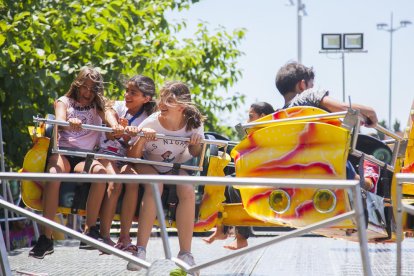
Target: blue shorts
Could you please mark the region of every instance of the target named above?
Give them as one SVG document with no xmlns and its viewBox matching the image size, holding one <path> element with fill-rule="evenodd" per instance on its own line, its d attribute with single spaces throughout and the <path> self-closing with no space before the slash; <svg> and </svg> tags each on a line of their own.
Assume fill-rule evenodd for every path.
<svg viewBox="0 0 414 276">
<path fill-rule="evenodd" d="M 355 179 L 356 173 L 356 172 L 353 166 L 349 160 L 348 160 L 346 164 L 346 179 L 351 180 Z"/>
</svg>

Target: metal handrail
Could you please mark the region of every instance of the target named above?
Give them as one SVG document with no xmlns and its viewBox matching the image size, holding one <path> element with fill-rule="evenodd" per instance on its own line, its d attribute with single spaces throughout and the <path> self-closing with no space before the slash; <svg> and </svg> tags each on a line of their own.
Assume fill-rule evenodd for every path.
<svg viewBox="0 0 414 276">
<path fill-rule="evenodd" d="M 49 124 L 61 126 L 66 126 L 66 127 L 70 125 L 68 121 L 55 120 L 37 117 L 33 117 L 34 122 L 39 122 Z M 105 132 L 112 133 L 113 129 L 109 127 L 100 126 L 87 124 L 82 124 L 81 127 L 83 129 L 92 130 L 101 132 Z M 190 138 L 181 137 L 165 135 L 163 134 L 156 134 L 156 138 L 163 139 L 171 139 L 169 140 L 188 142 L 190 141 Z M 210 144 L 225 147 L 228 145 L 228 141 L 222 140 L 214 140 L 202 139 L 200 143 L 203 144 Z M 137 136 L 142 137 L 145 135 L 142 133 L 138 133 Z"/>
<path fill-rule="evenodd" d="M 254 122 L 242 124 L 241 123 L 241 127 L 244 129 L 252 127 L 259 127 L 265 125 L 267 125 L 273 123 L 282 123 L 287 122 L 308 120 L 309 121 L 314 121 L 323 118 L 337 119 L 342 118 L 347 114 L 347 111 L 343 111 L 341 112 L 336 112 L 324 114 L 313 115 L 305 116 L 290 118 L 279 119 L 269 120 L 261 122 Z"/>
<path fill-rule="evenodd" d="M 51 124 L 55 126 L 53 141 L 52 153 L 55 153 L 65 155 L 71 155 L 81 157 L 87 157 L 87 155 L 92 155 L 96 158 L 135 163 L 140 163 L 173 168 L 175 164 L 166 162 L 145 160 L 140 158 L 121 157 L 113 155 L 99 153 L 88 151 L 78 151 L 63 149 L 59 149 L 57 141 L 57 126 L 69 126 L 69 122 L 65 121 L 36 117 L 33 117 L 33 120 L 37 123 L 42 123 Z M 202 139 L 200 142 L 203 146 L 199 160 L 198 166 L 184 165 L 180 165 L 180 168 L 187 170 L 198 171 L 203 171 L 204 159 L 207 145 L 214 145 L 223 147 L 223 157 L 225 156 L 228 145 L 228 141 L 222 140 L 214 140 Z M 82 124 L 80 128 L 96 131 L 113 133 L 113 129 L 108 127 L 86 124 Z M 167 139 L 176 141 L 189 142 L 191 138 L 163 135 L 165 134 L 156 134 L 156 138 L 163 139 Z M 138 133 L 137 136 L 143 137 L 144 133 Z"/>
<path fill-rule="evenodd" d="M 194 272 L 200 269 L 238 256 L 304 233 L 323 227 L 335 224 L 339 221 L 349 218 L 353 216 L 357 223 L 358 232 L 364 275 L 372 275 L 368 251 L 364 212 L 360 190 L 359 181 L 355 180 L 299 179 L 250 178 L 206 177 L 202 177 L 154 175 L 118 175 L 96 174 L 91 175 L 83 174 L 59 174 L 37 173 L 0 173 L 0 179 L 39 180 L 53 180 L 83 182 L 99 182 L 103 180 L 119 183 L 150 183 L 155 191 L 158 183 L 185 185 L 195 185 L 199 184 L 210 185 L 270 186 L 277 187 L 306 188 L 328 188 L 351 189 L 353 194 L 354 202 L 354 210 L 326 220 L 316 223 L 263 243 L 242 250 L 213 260 L 202 264 L 191 267 L 181 262 L 175 258 L 171 258 L 171 254 L 165 224 L 161 224 L 161 235 L 163 242 L 166 259 L 170 259 L 188 272 Z M 9 209 L 29 217 L 44 225 L 48 225 L 69 235 L 77 238 L 106 252 L 110 252 L 115 255 L 122 258 L 135 263 L 146 268 L 150 267 L 147 263 L 139 259 L 128 254 L 124 255 L 120 250 L 105 245 L 49 220 L 6 202 L 0 199 L 0 206 Z M 164 213 L 161 207 L 161 202 L 157 192 L 153 194 L 157 209 L 157 215 L 164 218 Z M 2 260 L 4 266 L 4 260 Z"/>
<path fill-rule="evenodd" d="M 397 275 L 400 276 L 402 272 L 402 245 L 403 231 L 402 227 L 403 217 L 403 212 L 410 213 L 408 214 L 414 215 L 414 209 L 413 207 L 402 202 L 402 189 L 403 183 L 409 183 L 414 184 L 414 173 L 396 173 L 396 181 L 397 185 L 396 189 L 397 197 L 397 212 L 396 223 L 397 245 L 397 252 L 396 256 L 397 260 L 396 264 L 397 266 Z"/>
</svg>

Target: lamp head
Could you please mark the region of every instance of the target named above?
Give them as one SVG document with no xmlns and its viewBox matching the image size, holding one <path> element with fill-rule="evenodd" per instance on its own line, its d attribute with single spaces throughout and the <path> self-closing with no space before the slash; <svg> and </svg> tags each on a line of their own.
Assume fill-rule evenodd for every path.
<svg viewBox="0 0 414 276">
<path fill-rule="evenodd" d="M 388 28 L 388 24 L 384 23 L 379 23 L 378 22 L 377 27 L 378 30 L 382 30 L 386 28 L 387 26 Z"/>
<path fill-rule="evenodd" d="M 300 13 L 297 15 L 304 17 L 302 16 L 307 16 L 306 8 L 305 4 L 301 4 L 301 7 L 300 5 L 298 12 Z"/>
<path fill-rule="evenodd" d="M 293 1 L 294 0 L 288 0 L 285 4 L 285 6 L 294 6 L 295 5 Z"/>
<path fill-rule="evenodd" d="M 401 28 L 402 27 L 406 27 L 411 24 L 412 24 L 412 22 L 407 20 L 404 20 L 400 21 Z"/>
</svg>

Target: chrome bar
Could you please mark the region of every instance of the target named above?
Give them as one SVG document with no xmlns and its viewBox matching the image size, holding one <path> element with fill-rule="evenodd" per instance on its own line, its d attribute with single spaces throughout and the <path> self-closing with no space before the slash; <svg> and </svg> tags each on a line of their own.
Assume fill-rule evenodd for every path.
<svg viewBox="0 0 414 276">
<path fill-rule="evenodd" d="M 138 265 L 142 267 L 147 269 L 150 267 L 150 263 L 136 257 L 124 251 L 114 248 L 114 247 L 98 241 L 90 237 L 73 230 L 60 224 L 53 221 L 31 212 L 23 208 L 14 205 L 4 200 L 0 199 L 0 206 L 6 209 L 11 210 L 22 215 L 27 217 L 43 225 L 46 225 L 54 230 L 60 231 L 81 241 L 91 245 L 96 248 L 100 250 L 114 255 Z"/>
<path fill-rule="evenodd" d="M 15 221 L 25 220 L 28 218 L 24 217 L 15 217 L 11 218 L 8 218 L 9 223 L 10 222 Z M 4 222 L 7 220 L 3 219 L 0 219 L 0 222 Z"/>
<path fill-rule="evenodd" d="M 330 188 L 334 187 L 338 189 L 342 189 L 351 188 L 358 184 L 358 180 L 300 179 L 254 178 L 254 185 L 251 178 L 241 178 L 201 176 L 186 176 L 164 175 L 145 175 L 123 174 L 118 175 L 106 174 L 85 174 L 63 173 L 56 174 L 44 173 L 21 173 L 5 172 L 0 174 L 0 179 L 34 180 L 37 181 L 61 181 L 84 182 L 104 182 L 129 183 L 144 183 L 159 182 L 165 184 L 188 185 L 224 185 L 228 186 L 232 185 L 245 186 L 258 186 L 281 187 L 304 188 Z"/>
<path fill-rule="evenodd" d="M 338 112 L 323 114 L 306 116 L 290 118 L 281 119 L 264 121 L 262 122 L 255 122 L 243 124 L 240 126 L 244 129 L 252 127 L 257 127 L 273 123 L 282 123 L 287 122 L 308 120 L 309 121 L 314 121 L 323 118 L 332 118 L 330 119 L 342 118 L 346 115 L 347 111 L 341 111 L 343 112 Z"/>
<path fill-rule="evenodd" d="M 2 126 L 2 122 L 1 117 L 2 119 L 1 107 L 0 109 L 0 170 L 1 172 L 5 172 L 5 161 L 4 156 L 5 156 L 4 152 L 3 143 Z M 8 253 L 10 250 L 10 235 L 9 220 L 8 222 L 9 216 L 9 212 L 5 209 L 4 208 L 5 229 L 6 242 L 6 246 Z M 2 185 L 2 191 L 3 197 L 6 201 L 8 197 L 7 194 L 7 190 L 8 182 L 6 181 L 0 181 Z"/>
<path fill-rule="evenodd" d="M 384 167 L 385 164 L 387 168 L 387 169 L 391 171 L 394 171 L 394 166 L 389 165 L 381 161 L 370 155 L 367 155 L 360 151 L 355 149 L 356 150 L 351 150 L 350 154 L 357 157 L 361 157 L 363 154 L 365 159 L 374 163 L 380 166 L 380 167 Z"/>
<path fill-rule="evenodd" d="M 392 158 L 391 162 L 392 166 L 396 166 L 395 165 L 397 161 L 400 149 L 401 140 L 400 142 L 400 140 L 396 140 L 396 144 L 395 142 L 392 154 Z"/>
<path fill-rule="evenodd" d="M 383 140 L 381 141 L 388 145 L 389 144 L 393 144 L 397 141 L 394 139 L 385 139 L 387 140 Z"/>
<path fill-rule="evenodd" d="M 229 185 L 250 186 L 272 186 L 312 188 L 331 188 L 333 187 L 341 189 L 352 188 L 355 192 L 359 186 L 359 182 L 355 180 L 299 179 L 285 179 L 255 178 L 252 185 L 252 178 L 205 177 L 178 176 L 172 175 L 118 175 L 96 174 L 60 174 L 38 173 L 6 173 L 0 173 L 0 179 L 41 180 L 60 180 L 58 181 L 70 180 L 76 182 L 91 182 L 108 181 L 128 183 L 152 183 L 152 187 L 156 187 L 154 183 L 180 184 Z M 356 211 L 351 211 L 344 214 L 313 224 L 301 229 L 295 230 L 283 236 L 274 238 L 276 239 L 242 250 L 228 256 L 222 257 L 218 260 L 214 260 L 197 266 L 190 267 L 179 260 L 171 257 L 171 253 L 167 239 L 165 236 L 164 250 L 167 258 L 171 258 L 176 264 L 183 268 L 189 272 L 193 272 L 209 265 L 240 255 L 244 253 L 264 247 L 276 242 L 327 226 L 352 217 L 356 215 Z M 0 206 L 13 210 L 43 224 L 49 225 L 53 229 L 61 231 L 69 235 L 73 236 L 106 252 L 110 252 L 115 255 L 149 269 L 150 264 L 114 248 L 83 235 L 75 231 L 40 216 L 29 211 L 0 200 Z M 163 214 L 159 201 L 157 204 L 158 216 L 163 218 Z M 357 204 L 357 208 L 362 206 L 362 202 L 358 203 L 361 199 L 358 193 L 355 197 Z M 360 240 L 361 244 L 367 241 L 365 236 L 361 234 Z M 154 195 L 159 199 L 158 189 L 154 189 Z M 369 264 L 364 264 L 364 271 L 369 271 Z M 359 214 L 364 213 L 361 209 Z M 167 235 L 165 230 L 163 235 Z M 360 223 L 361 219 L 356 221 Z M 163 220 L 159 220 L 161 224 Z"/>
<path fill-rule="evenodd" d="M 394 139 L 399 141 L 403 140 L 403 138 L 396 134 L 392 132 L 378 124 L 377 124 L 375 128 L 377 130 Z"/>
<path fill-rule="evenodd" d="M 32 119 L 36 122 L 41 122 L 49 124 L 52 124 L 60 126 L 69 126 L 69 122 L 66 121 L 56 120 L 47 119 L 43 118 L 35 117 Z M 83 124 L 80 126 L 84 129 L 97 131 L 104 132 L 113 132 L 112 128 L 94 125 L 87 124 Z M 190 141 L 190 138 L 171 136 L 160 134 L 156 134 L 156 137 L 160 139 L 168 139 L 178 141 L 182 141 L 186 142 Z M 219 146 L 223 146 L 221 147 L 227 146 L 228 142 L 229 141 L 219 140 L 212 140 L 204 139 L 200 142 L 202 143 L 213 144 Z M 141 133 L 140 133 L 136 136 L 140 136 L 141 137 L 145 135 Z"/>
<path fill-rule="evenodd" d="M 397 252 L 396 256 L 397 260 L 396 264 L 397 266 L 397 276 L 400 276 L 402 271 L 402 237 L 403 233 L 402 224 L 402 219 L 403 215 L 402 210 L 402 182 L 399 176 L 401 174 L 397 174 L 396 176 L 397 182 L 396 180 L 397 185 L 396 189 L 397 197 L 397 211 L 396 224 L 397 248 Z"/>
<path fill-rule="evenodd" d="M 159 183 L 154 182 L 149 184 L 151 187 L 153 193 L 153 197 L 155 204 L 156 202 L 157 216 L 160 227 L 160 232 L 163 244 L 164 251 L 165 257 L 166 259 L 170 259 L 172 258 L 171 249 L 168 238 L 168 235 L 165 222 L 165 217 L 161 200 L 161 197 L 160 192 L 158 187 Z"/>
<path fill-rule="evenodd" d="M 76 151 L 59 149 L 56 150 L 52 149 L 52 153 L 56 153 L 64 155 L 70 155 L 74 156 L 85 157 L 86 158 L 88 154 L 92 154 L 97 159 L 104 159 L 120 161 L 134 163 L 141 163 L 145 164 L 162 166 L 167 167 L 173 167 L 175 163 L 169 163 L 158 161 L 152 161 L 138 158 L 124 157 L 106 154 L 91 152 Z M 181 165 L 181 169 L 191 170 L 198 171 L 202 171 L 204 167 L 185 165 Z"/>
<path fill-rule="evenodd" d="M 366 222 L 365 218 L 361 192 L 361 188 L 359 184 L 358 184 L 352 188 L 352 192 L 354 200 L 354 204 L 353 208 L 355 211 L 355 218 L 357 222 L 357 231 L 359 239 L 361 259 L 362 260 L 364 275 L 367 276 L 371 276 L 372 274 L 369 255 L 368 246 L 367 247 L 368 242 L 366 230 Z"/>
<path fill-rule="evenodd" d="M 3 233 L 1 227 L 0 228 L 0 261 L 1 259 L 0 266 L 0 275 L 12 275 L 9 262 L 8 260 L 8 256 L 5 243 L 3 237 Z"/>
<path fill-rule="evenodd" d="M 403 195 L 402 194 L 403 183 L 414 183 L 414 173 L 398 173 L 394 176 L 396 176 L 396 180 L 397 188 L 396 186 L 397 200 L 397 215 L 396 219 L 397 249 L 397 259 L 396 263 L 397 267 L 397 274 L 398 276 L 402 274 L 402 250 L 403 228 L 403 224 L 402 226 L 403 218 L 403 210 L 411 214 L 414 214 L 414 208 L 411 206 L 402 203 L 402 199 Z"/>
<path fill-rule="evenodd" d="M 401 183 L 404 182 L 414 182 L 414 173 L 397 173 L 396 176 L 397 180 L 401 182 Z"/>
<path fill-rule="evenodd" d="M 408 213 L 412 215 L 414 215 L 414 206 L 405 204 L 403 204 L 403 208 L 402 209 L 403 211 Z"/>
</svg>

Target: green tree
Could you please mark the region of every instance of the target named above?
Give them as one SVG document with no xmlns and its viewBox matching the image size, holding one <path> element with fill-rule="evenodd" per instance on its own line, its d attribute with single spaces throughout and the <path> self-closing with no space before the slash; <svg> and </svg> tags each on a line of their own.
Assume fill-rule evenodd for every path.
<svg viewBox="0 0 414 276">
<path fill-rule="evenodd" d="M 200 23 L 192 38 L 178 40 L 177 35 L 186 25 L 185 21 L 172 23 L 167 21 L 165 11 L 186 9 L 197 0 L 80 0 L 70 1 L 48 0 L 28 0 L 24 1 L 6 0 L 0 5 L 0 107 L 7 164 L 12 168 L 21 165 L 24 154 L 30 145 L 30 140 L 26 130 L 27 126 L 33 124 L 32 115 L 53 113 L 53 101 L 65 93 L 80 67 L 86 64 L 91 64 L 100 68 L 107 83 L 105 94 L 110 98 L 120 98 L 123 94 L 123 81 L 126 76 L 142 74 L 152 77 L 159 86 L 167 80 L 180 80 L 189 84 L 195 95 L 194 99 L 204 114 L 208 116 L 205 129 L 218 131 L 231 136 L 231 129 L 218 125 L 219 120 L 216 115 L 223 110 L 232 111 L 244 101 L 244 96 L 239 94 L 225 98 L 215 94 L 218 88 L 228 90 L 241 76 L 241 72 L 237 67 L 237 60 L 243 53 L 237 49 L 245 34 L 245 30 L 239 29 L 229 32 L 222 27 L 210 33 L 205 23 Z"/>
<path fill-rule="evenodd" d="M 385 137 L 384 133 L 383 133 L 379 131 L 377 131 L 378 136 L 380 140 L 384 140 L 385 138 Z M 387 128 L 387 125 L 385 120 L 382 120 L 378 122 L 379 125 L 385 128 Z"/>
<path fill-rule="evenodd" d="M 401 132 L 401 124 L 399 120 L 397 119 L 396 119 L 394 124 L 393 127 L 394 132 Z"/>
</svg>

